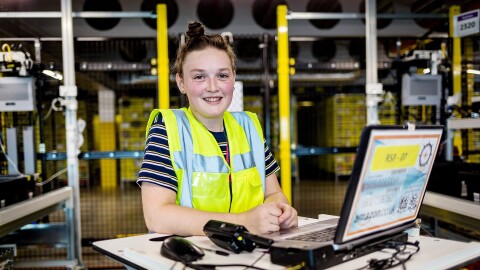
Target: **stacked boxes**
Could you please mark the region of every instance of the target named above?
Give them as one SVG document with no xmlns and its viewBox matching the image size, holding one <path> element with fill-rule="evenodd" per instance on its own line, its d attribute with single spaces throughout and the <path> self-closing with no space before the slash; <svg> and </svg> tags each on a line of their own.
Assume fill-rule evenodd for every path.
<svg viewBox="0 0 480 270">
<path fill-rule="evenodd" d="M 403 106 L 402 108 L 404 121 L 407 121 L 413 123 L 432 124 L 436 124 L 431 120 L 435 119 L 436 109 L 434 106 Z"/>
<path fill-rule="evenodd" d="M 358 146 L 361 132 L 366 123 L 365 94 L 337 94 L 327 98 L 320 107 L 325 110 L 325 121 L 320 123 L 324 131 L 319 133 L 320 145 L 328 147 L 354 147 Z M 334 173 L 337 176 L 350 175 L 352 170 L 355 156 L 354 152 L 344 154 L 330 154 L 320 156 L 320 168 L 330 173 Z"/>
<path fill-rule="evenodd" d="M 145 131 L 147 122 L 150 114 L 154 107 L 154 98 L 139 98 L 129 97 L 125 99 L 120 97 L 118 106 L 119 110 L 119 114 L 117 118 L 119 142 L 119 151 L 140 151 L 144 149 L 145 143 Z M 120 159 L 120 179 L 122 182 L 127 181 L 136 181 L 139 171 L 141 167 L 142 159 Z"/>
<path fill-rule="evenodd" d="M 388 99 L 386 99 L 382 102 L 380 106 L 379 105 L 378 114 L 379 120 L 382 125 L 395 125 L 396 123 L 397 114 L 396 101 L 396 96 L 395 94 L 391 94 Z"/>
<path fill-rule="evenodd" d="M 468 150 L 473 151 L 478 150 L 476 151 L 480 150 L 480 130 L 474 130 L 470 129 L 469 131 L 468 129 Z M 473 163 L 480 163 L 480 154 L 476 153 L 478 154 L 475 154 L 469 155 L 467 161 Z"/>
</svg>

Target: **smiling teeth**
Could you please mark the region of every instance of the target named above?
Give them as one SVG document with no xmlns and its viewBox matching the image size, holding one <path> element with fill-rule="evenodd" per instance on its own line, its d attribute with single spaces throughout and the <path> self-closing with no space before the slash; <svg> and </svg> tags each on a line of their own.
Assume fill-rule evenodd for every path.
<svg viewBox="0 0 480 270">
<path fill-rule="evenodd" d="M 204 100 L 208 102 L 213 102 L 218 101 L 221 99 L 219 98 L 204 98 Z"/>
</svg>

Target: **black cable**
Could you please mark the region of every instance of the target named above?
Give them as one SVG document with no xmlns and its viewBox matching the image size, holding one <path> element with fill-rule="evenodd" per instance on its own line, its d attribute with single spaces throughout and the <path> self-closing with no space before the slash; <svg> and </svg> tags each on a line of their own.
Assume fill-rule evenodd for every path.
<svg viewBox="0 0 480 270">
<path fill-rule="evenodd" d="M 419 244 L 419 243 L 417 240 L 415 243 L 409 242 L 408 241 L 404 243 L 402 250 L 396 253 L 395 255 L 395 259 L 397 259 L 401 264 L 403 269 L 406 269 L 405 264 L 414 254 L 418 253 L 420 249 Z M 405 252 L 405 251 L 408 246 L 413 246 L 417 249 L 413 252 Z M 401 258 L 398 256 L 403 254 L 407 254 L 409 255 L 405 258 Z"/>
<path fill-rule="evenodd" d="M 188 266 L 194 269 L 203 270 L 208 270 L 215 269 L 215 267 L 247 267 L 244 269 L 248 269 L 265 270 L 269 270 L 267 269 L 266 269 L 250 265 L 242 264 L 190 264 L 186 266 Z"/>
<path fill-rule="evenodd" d="M 174 268 L 177 263 L 177 262 L 176 260 L 172 266 L 171 266 L 170 270 L 174 269 Z"/>
<path fill-rule="evenodd" d="M 263 252 L 260 257 L 257 258 L 249 267 L 245 268 L 245 270 L 251 268 L 252 266 L 253 268 L 255 264 L 268 253 L 268 249 L 267 251 Z"/>
<path fill-rule="evenodd" d="M 200 270 L 208 270 L 215 269 L 215 266 L 207 265 L 198 264 L 194 264 L 190 262 L 183 262 L 184 266 L 184 270 L 187 266 L 193 269 Z"/>
<path fill-rule="evenodd" d="M 420 229 L 424 230 L 428 235 L 430 237 L 434 237 L 432 233 L 431 233 L 425 228 L 421 226 L 420 225 Z"/>
<path fill-rule="evenodd" d="M 199 270 L 209 270 L 216 269 L 216 267 L 245 267 L 245 269 L 268 270 L 266 269 L 254 266 L 257 262 L 263 258 L 267 253 L 268 255 L 268 251 L 266 251 L 262 253 L 262 255 L 257 258 L 253 263 L 249 265 L 243 264 L 195 264 L 188 262 L 183 262 L 185 266 L 191 267 L 191 268 Z"/>
<path fill-rule="evenodd" d="M 390 241 L 382 245 L 384 249 L 392 249 L 396 251 L 389 257 L 384 259 L 374 259 L 376 258 L 371 259 L 367 262 L 368 264 L 358 269 L 358 270 L 367 269 L 382 270 L 392 268 L 401 265 L 403 269 L 406 269 L 405 263 L 415 254 L 419 252 L 420 249 L 418 240 L 415 243 L 409 242 Z M 409 246 L 415 247 L 415 251 L 411 252 L 406 251 Z M 400 256 L 408 254 L 404 259 Z"/>
</svg>

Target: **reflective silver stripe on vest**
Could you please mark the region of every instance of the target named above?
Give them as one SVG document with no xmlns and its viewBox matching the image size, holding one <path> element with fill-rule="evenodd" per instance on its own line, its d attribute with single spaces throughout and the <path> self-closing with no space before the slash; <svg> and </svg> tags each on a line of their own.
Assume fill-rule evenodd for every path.
<svg viewBox="0 0 480 270">
<path fill-rule="evenodd" d="M 193 157 L 194 155 L 193 167 L 196 172 L 203 172 L 224 173 L 228 173 L 229 171 L 228 167 L 227 166 L 221 157 L 216 156 L 210 157 L 203 156 L 198 154 L 194 154 Z"/>
<path fill-rule="evenodd" d="M 262 182 L 262 188 L 265 193 L 265 181 L 266 177 L 265 172 L 265 156 L 264 143 L 261 139 L 256 128 L 250 117 L 244 112 L 231 112 L 232 115 L 243 128 L 247 137 L 252 153 L 249 157 L 245 157 L 245 155 L 237 156 L 232 159 L 234 162 L 235 168 L 239 168 L 237 166 L 243 162 L 244 162 L 245 166 L 251 162 L 252 162 L 251 157 L 253 156 L 254 165 L 248 167 L 256 166 L 259 172 Z"/>
<path fill-rule="evenodd" d="M 252 155 L 252 152 L 248 152 L 248 153 L 241 154 L 232 156 L 232 160 L 234 169 L 234 172 L 236 172 L 255 167 L 255 163 L 254 158 Z"/>
<path fill-rule="evenodd" d="M 181 147 L 181 152 L 173 152 L 175 165 L 179 168 L 183 170 L 182 185 L 180 199 L 180 205 L 189 207 L 193 209 L 192 200 L 192 193 L 191 188 L 192 184 L 191 182 L 192 178 L 193 166 L 193 151 L 189 150 L 194 148 L 193 147 L 190 124 L 183 110 L 177 110 L 172 110 L 175 115 L 177 123 L 179 135 L 179 139 Z"/>
</svg>

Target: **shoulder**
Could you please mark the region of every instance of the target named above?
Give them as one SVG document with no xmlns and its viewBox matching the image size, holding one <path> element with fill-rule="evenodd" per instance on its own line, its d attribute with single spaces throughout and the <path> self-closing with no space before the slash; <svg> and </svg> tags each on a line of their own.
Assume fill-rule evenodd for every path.
<svg viewBox="0 0 480 270">
<path fill-rule="evenodd" d="M 163 124 L 164 120 L 163 122 L 163 115 L 161 111 L 158 111 L 156 115 L 155 116 L 153 123 L 154 124 Z"/>
<path fill-rule="evenodd" d="M 241 122 L 245 122 L 243 121 L 256 123 L 259 121 L 258 118 L 257 114 L 247 111 L 241 111 L 237 112 L 227 112 L 225 113 L 229 114 L 238 121 Z"/>
<path fill-rule="evenodd" d="M 245 111 L 241 111 L 243 112 L 232 112 L 230 113 L 236 120 L 239 124 L 245 128 L 254 129 L 256 129 L 260 136 L 263 138 L 263 132 L 261 124 L 258 117 L 256 113 Z"/>
<path fill-rule="evenodd" d="M 184 110 L 180 109 L 157 109 L 153 111 L 150 117 L 154 117 L 153 123 L 156 124 L 163 124 L 165 123 L 165 119 L 167 119 L 176 115 L 185 115 Z"/>
</svg>

